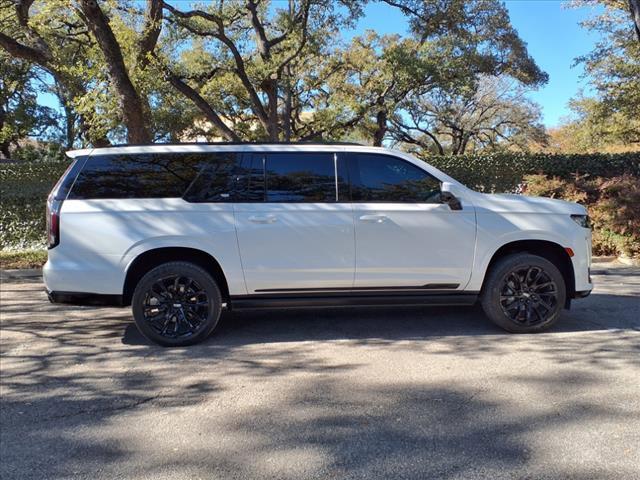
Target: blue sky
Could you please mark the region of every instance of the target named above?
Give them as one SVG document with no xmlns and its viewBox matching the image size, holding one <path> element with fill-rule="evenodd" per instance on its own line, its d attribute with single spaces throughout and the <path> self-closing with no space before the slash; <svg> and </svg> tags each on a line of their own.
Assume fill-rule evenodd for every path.
<svg viewBox="0 0 640 480">
<path fill-rule="evenodd" d="M 506 0 L 506 4 L 513 24 L 528 47 L 530 53 L 543 70 L 549 74 L 549 83 L 529 96 L 542 106 L 544 124 L 549 127 L 557 125 L 562 117 L 570 114 L 566 103 L 582 89 L 586 87 L 586 81 L 581 78 L 582 70 L 581 66 L 571 67 L 575 58 L 588 52 L 592 49 L 597 38 L 579 26 L 579 22 L 589 16 L 592 12 L 589 8 L 573 9 L 566 8 L 560 0 Z M 346 37 L 371 29 L 381 34 L 407 33 L 407 20 L 399 11 L 385 4 L 373 3 L 367 6 L 364 17 L 359 22 L 355 31 Z M 57 106 L 56 98 L 49 94 L 40 96 L 41 103 L 51 106 Z"/>
<path fill-rule="evenodd" d="M 549 127 L 557 125 L 562 117 L 569 114 L 567 103 L 583 87 L 586 91 L 587 82 L 581 78 L 583 71 L 581 66 L 571 67 L 575 58 L 588 52 L 592 49 L 597 38 L 580 26 L 579 22 L 590 16 L 592 12 L 590 8 L 571 9 L 566 8 L 566 3 L 558 0 L 507 0 L 506 3 L 512 23 L 523 40 L 527 43 L 529 51 L 540 67 L 549 74 L 549 83 L 529 96 L 543 107 L 544 124 Z M 357 30 L 371 29 L 381 34 L 394 33 L 404 34 L 407 30 L 407 21 L 400 12 L 382 4 L 372 4 L 367 7 L 364 18 L 359 22 Z"/>
</svg>

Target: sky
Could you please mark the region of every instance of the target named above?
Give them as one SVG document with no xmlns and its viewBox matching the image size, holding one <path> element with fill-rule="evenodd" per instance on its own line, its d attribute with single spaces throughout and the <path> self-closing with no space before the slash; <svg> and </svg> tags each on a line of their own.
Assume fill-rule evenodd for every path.
<svg viewBox="0 0 640 480">
<path fill-rule="evenodd" d="M 549 82 L 537 91 L 530 94 L 530 98 L 542 106 L 544 126 L 551 127 L 558 125 L 562 118 L 569 115 L 568 101 L 583 88 L 588 92 L 586 80 L 581 78 L 583 71 L 581 66 L 572 67 L 574 59 L 591 51 L 598 38 L 580 26 L 579 22 L 592 14 L 591 8 L 570 9 L 559 0 L 507 0 L 506 3 L 512 23 L 523 40 L 527 43 L 529 52 L 541 68 L 549 74 Z M 354 32 L 345 33 L 346 38 L 359 34 L 368 29 L 373 30 L 381 34 L 406 34 L 408 30 L 407 20 L 400 11 L 385 4 L 371 3 L 366 8 L 364 17 L 359 21 Z M 49 94 L 43 94 L 38 98 L 42 104 L 54 107 L 58 106 L 55 97 Z"/>
<path fill-rule="evenodd" d="M 571 9 L 566 7 L 566 3 L 558 0 L 506 0 L 506 4 L 513 25 L 521 37 L 527 44 L 529 52 L 541 68 L 549 74 L 549 83 L 529 96 L 542 106 L 544 126 L 551 127 L 558 125 L 562 118 L 570 114 L 567 103 L 573 97 L 583 88 L 588 92 L 586 80 L 581 78 L 583 70 L 580 66 L 572 67 L 574 59 L 591 51 L 598 38 L 580 26 L 579 22 L 587 18 L 594 12 L 589 8 Z M 357 32 L 370 29 L 382 34 L 407 33 L 407 21 L 399 11 L 382 4 L 371 4 L 366 8 L 364 17 L 357 26 Z"/>
</svg>

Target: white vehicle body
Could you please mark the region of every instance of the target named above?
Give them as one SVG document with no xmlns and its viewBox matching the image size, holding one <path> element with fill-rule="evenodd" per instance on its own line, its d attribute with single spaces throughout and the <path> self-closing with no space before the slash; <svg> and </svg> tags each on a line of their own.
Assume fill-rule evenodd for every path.
<svg viewBox="0 0 640 480">
<path fill-rule="evenodd" d="M 215 259 L 225 277 L 227 300 L 273 296 L 279 292 L 350 293 L 381 290 L 432 290 L 437 292 L 478 294 L 490 264 L 500 250 L 522 242 L 536 242 L 537 249 L 548 247 L 566 253 L 572 271 L 567 271 L 569 299 L 586 295 L 593 288 L 589 276 L 591 257 L 591 231 L 572 220 L 571 215 L 587 216 L 584 206 L 558 200 L 511 195 L 490 195 L 472 191 L 439 170 L 403 152 L 379 148 L 347 145 L 218 145 L 195 145 L 118 147 L 70 152 L 70 156 L 87 163 L 103 155 L 229 152 L 260 155 L 272 152 L 331 153 L 337 160 L 348 154 L 380 154 L 396 157 L 425 171 L 447 187 L 460 202 L 462 209 L 452 209 L 447 203 L 418 203 L 336 201 L 330 202 L 190 202 L 182 198 L 63 199 L 59 213 L 59 244 L 50 250 L 44 273 L 46 288 L 55 296 L 82 294 L 118 296 L 126 302 L 130 295 L 127 277 L 136 261 L 143 255 L 154 250 L 183 248 L 201 252 Z"/>
</svg>

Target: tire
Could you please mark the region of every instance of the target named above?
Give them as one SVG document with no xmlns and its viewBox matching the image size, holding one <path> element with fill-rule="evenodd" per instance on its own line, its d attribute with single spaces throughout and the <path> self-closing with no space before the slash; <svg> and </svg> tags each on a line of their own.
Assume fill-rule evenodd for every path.
<svg viewBox="0 0 640 480">
<path fill-rule="evenodd" d="M 536 255 L 524 253 L 515 253 L 502 258 L 491 268 L 486 277 L 480 299 L 484 312 L 492 322 L 509 332 L 516 333 L 534 333 L 546 330 L 557 322 L 566 299 L 566 287 L 564 279 L 558 268 L 548 260 Z"/>
<path fill-rule="evenodd" d="M 212 276 L 199 266 L 188 262 L 168 262 L 152 269 L 138 282 L 132 297 L 132 311 L 137 328 L 147 339 L 164 346 L 183 346 L 190 345 L 203 341 L 212 333 L 219 321 L 222 303 L 220 290 Z"/>
</svg>

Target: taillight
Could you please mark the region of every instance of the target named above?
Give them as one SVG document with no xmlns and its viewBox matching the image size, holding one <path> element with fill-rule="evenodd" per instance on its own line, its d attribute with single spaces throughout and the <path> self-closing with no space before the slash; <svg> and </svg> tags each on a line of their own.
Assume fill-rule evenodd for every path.
<svg viewBox="0 0 640 480">
<path fill-rule="evenodd" d="M 50 195 L 47 201 L 47 209 L 46 216 L 47 228 L 48 248 L 51 249 L 58 245 L 60 240 L 60 212 L 62 204 L 62 200 L 56 200 L 53 195 Z"/>
</svg>

